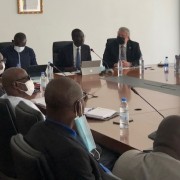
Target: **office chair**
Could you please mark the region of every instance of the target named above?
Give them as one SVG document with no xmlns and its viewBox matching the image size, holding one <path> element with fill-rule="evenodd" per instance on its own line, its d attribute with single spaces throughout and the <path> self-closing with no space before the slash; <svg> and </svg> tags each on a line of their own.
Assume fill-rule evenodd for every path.
<svg viewBox="0 0 180 180">
<path fill-rule="evenodd" d="M 16 125 L 19 133 L 23 134 L 23 135 L 27 134 L 27 133 L 32 126 L 39 121 L 43 121 L 44 119 L 41 113 L 37 110 L 36 110 L 29 106 L 25 103 L 22 101 L 20 101 L 18 105 L 17 105 L 15 109 L 16 117 Z"/>
<path fill-rule="evenodd" d="M 62 48 L 63 48 L 68 45 L 72 43 L 72 41 L 56 41 L 58 42 L 53 42 L 53 63 L 56 67 L 58 63 L 57 64 L 58 60 L 58 55 Z"/>
<path fill-rule="evenodd" d="M 1 50 L 7 47 L 13 43 L 11 42 L 0 42 L 0 53 L 1 51 Z"/>
<path fill-rule="evenodd" d="M 0 98 L 0 171 L 4 174 L 10 177 L 16 177 L 13 161 L 11 154 L 10 145 L 10 140 L 13 135 L 17 134 L 17 130 L 15 124 L 15 114 L 11 105 L 8 99 L 6 99 Z"/>
<path fill-rule="evenodd" d="M 107 44 L 108 44 L 114 41 L 116 38 L 108 38 L 107 40 Z"/>
<path fill-rule="evenodd" d="M 33 148 L 27 143 L 26 143 L 21 134 L 17 134 L 11 138 L 11 140 L 10 144 L 13 157 L 17 174 L 18 180 L 54 180 L 53 174 L 52 173 L 44 156 L 41 152 L 38 151 Z"/>
</svg>

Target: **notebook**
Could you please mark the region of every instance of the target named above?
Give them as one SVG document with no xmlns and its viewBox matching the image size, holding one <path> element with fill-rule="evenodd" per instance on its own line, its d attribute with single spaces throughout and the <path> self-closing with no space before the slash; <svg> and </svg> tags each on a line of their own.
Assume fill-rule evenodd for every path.
<svg viewBox="0 0 180 180">
<path fill-rule="evenodd" d="M 99 74 L 101 71 L 101 66 L 100 68 L 101 60 L 95 60 L 93 61 L 82 61 L 81 67 L 81 71 L 82 75 Z"/>
<path fill-rule="evenodd" d="M 47 67 L 47 65 L 34 65 L 27 67 L 26 70 L 30 77 L 40 77 L 41 76 L 41 72 L 45 72 Z"/>
</svg>

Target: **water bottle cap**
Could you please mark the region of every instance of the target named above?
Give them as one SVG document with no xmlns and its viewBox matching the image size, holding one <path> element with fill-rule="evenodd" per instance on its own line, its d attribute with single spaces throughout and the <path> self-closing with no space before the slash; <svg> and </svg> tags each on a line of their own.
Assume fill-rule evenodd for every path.
<svg viewBox="0 0 180 180">
<path fill-rule="evenodd" d="M 128 100 L 124 97 L 122 97 L 121 100 L 121 101 L 125 102 L 123 101 L 127 101 Z"/>
</svg>

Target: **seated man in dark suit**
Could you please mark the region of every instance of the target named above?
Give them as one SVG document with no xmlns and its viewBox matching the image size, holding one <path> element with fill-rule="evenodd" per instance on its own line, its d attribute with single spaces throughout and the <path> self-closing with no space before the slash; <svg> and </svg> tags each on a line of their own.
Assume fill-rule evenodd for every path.
<svg viewBox="0 0 180 180">
<path fill-rule="evenodd" d="M 29 66 L 33 65 L 37 65 L 35 53 L 34 53 L 33 49 L 30 48 L 26 46 L 26 40 L 27 42 L 26 35 L 23 33 L 18 33 L 14 35 L 14 40 L 12 40 L 12 45 L 8 46 L 8 47 L 3 49 L 1 52 L 6 59 L 6 69 L 12 67 L 20 67 L 25 69 Z"/>
<path fill-rule="evenodd" d="M 91 153 L 89 153 L 82 141 L 76 132 L 73 128 L 75 123 L 75 119 L 79 119 L 83 114 L 84 110 L 84 99 L 83 92 L 78 83 L 69 78 L 64 77 L 50 81 L 46 88 L 45 92 L 46 112 L 47 118 L 45 122 L 35 124 L 24 138 L 31 146 L 40 151 L 44 154 L 55 176 L 55 179 L 68 180 L 82 179 L 85 180 L 105 180 L 120 179 L 116 177 L 101 164 L 97 161 Z"/>
<path fill-rule="evenodd" d="M 153 146 L 153 151 L 149 152 L 143 152 L 136 150 L 131 150 L 126 152 L 119 158 L 114 167 L 113 172 L 120 177 L 126 180 L 133 180 L 131 179 L 138 180 L 176 180 L 180 179 L 180 142 L 179 144 L 180 136 L 180 116 L 172 115 L 165 118 L 160 124 L 157 131 L 155 140 Z"/>
<path fill-rule="evenodd" d="M 121 27 L 118 32 L 117 36 L 118 37 L 110 42 L 107 42 L 103 57 L 103 65 L 107 68 L 112 68 L 115 66 L 117 66 L 118 61 L 122 59 L 122 63 L 123 67 L 128 67 L 135 66 L 139 65 L 139 60 L 141 56 L 141 53 L 139 45 L 137 42 L 130 40 L 130 33 L 129 29 L 125 27 Z"/>
<path fill-rule="evenodd" d="M 84 33 L 79 29 L 74 29 L 71 34 L 72 36 L 73 43 L 64 47 L 62 50 L 60 50 L 58 57 L 59 59 L 58 64 L 56 64 L 61 70 L 70 71 L 76 70 L 81 68 L 81 61 L 90 61 L 91 59 L 90 48 L 89 46 L 84 44 Z"/>
</svg>

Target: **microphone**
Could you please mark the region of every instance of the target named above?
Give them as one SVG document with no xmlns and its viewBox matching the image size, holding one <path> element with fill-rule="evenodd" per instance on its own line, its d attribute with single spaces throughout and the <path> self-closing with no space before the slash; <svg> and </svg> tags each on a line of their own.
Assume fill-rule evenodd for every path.
<svg viewBox="0 0 180 180">
<path fill-rule="evenodd" d="M 135 94 L 139 96 L 148 104 L 162 117 L 164 120 L 164 115 L 163 115 L 153 106 L 144 98 L 132 87 L 131 88 L 131 89 Z M 156 136 L 156 131 L 153 132 L 147 136 L 151 139 L 154 140 Z M 144 151 L 145 153 L 145 150 Z"/>
<path fill-rule="evenodd" d="M 160 115 L 163 119 L 165 118 L 164 115 L 163 115 L 153 106 L 144 98 L 132 87 L 131 88 L 131 89 L 135 94 L 139 96 L 148 104 Z"/>
<path fill-rule="evenodd" d="M 108 66 L 107 62 L 103 61 L 103 58 L 98 55 L 93 49 L 90 49 L 92 53 L 93 52 L 97 57 L 99 57 L 102 62 L 107 66 L 108 70 L 105 70 L 105 73 L 112 73 L 113 74 L 114 73 L 113 69 L 109 68 L 109 64 Z M 102 72 L 104 73 L 103 70 Z"/>
<path fill-rule="evenodd" d="M 48 62 L 50 66 L 57 70 L 57 71 L 61 73 L 65 76 L 67 75 L 52 63 L 50 62 Z"/>
</svg>

